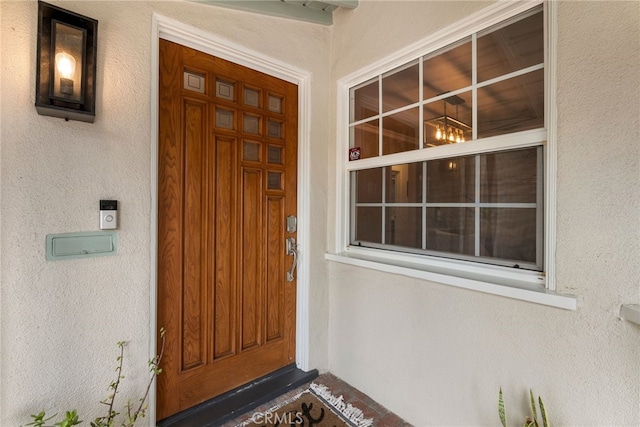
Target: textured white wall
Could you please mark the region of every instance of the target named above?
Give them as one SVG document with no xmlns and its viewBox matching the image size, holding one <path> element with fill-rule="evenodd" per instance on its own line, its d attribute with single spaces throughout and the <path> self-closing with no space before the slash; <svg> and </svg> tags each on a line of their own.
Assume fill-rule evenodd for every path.
<svg viewBox="0 0 640 427">
<path fill-rule="evenodd" d="M 502 386 L 513 425 L 524 421 L 528 388 L 542 396 L 555 425 L 639 425 L 640 417 L 640 327 L 618 319 L 620 303 L 640 303 L 640 21 L 640 2 L 564 2 L 558 5 L 558 179 L 557 290 L 578 295 L 578 311 L 566 311 L 330 262 L 330 370 L 417 426 L 439 425 L 497 425 L 497 392 Z M 352 12 L 338 13 L 332 36 L 334 81 L 339 79 L 487 5 L 475 2 L 363 2 Z"/>
<path fill-rule="evenodd" d="M 332 216 L 334 148 L 334 98 L 332 82 L 487 5 L 479 2 L 362 2 L 356 11 L 338 12 L 333 29 L 189 3 L 73 1 L 58 4 L 99 20 L 97 123 L 87 124 L 39 116 L 34 109 L 36 1 L 0 1 L 0 307 L 0 426 L 11 426 L 26 422 L 29 414 L 44 408 L 77 407 L 90 420 L 111 379 L 118 340 L 128 340 L 125 397 L 143 389 L 144 371 L 149 347 L 150 201 L 150 29 L 153 10 L 314 73 L 311 140 L 311 224 L 324 224 L 327 211 Z M 524 411 L 526 390 L 530 387 L 543 396 L 557 425 L 636 425 L 640 423 L 640 328 L 617 319 L 619 304 L 639 302 L 640 158 L 639 28 L 640 2 L 567 2 L 559 4 L 559 63 L 558 290 L 579 295 L 579 310 L 570 312 L 321 261 L 334 225 L 311 227 L 312 366 L 327 367 L 417 425 L 496 425 L 495 405 L 497 390 L 502 385 L 513 420 Z M 120 246 L 118 257 L 47 263 L 44 258 L 44 237 L 51 233 L 97 229 L 97 200 L 110 197 L 121 200 Z M 330 318 L 329 362 L 327 358 L 327 312 Z"/>
<path fill-rule="evenodd" d="M 116 341 L 130 341 L 125 356 L 125 388 L 120 402 L 124 405 L 128 396 L 140 395 L 146 382 L 146 366 L 150 343 L 150 292 L 151 178 L 150 174 L 151 18 L 154 11 L 312 73 L 312 109 L 315 117 L 311 127 L 311 183 L 311 221 L 324 225 L 326 208 L 327 152 L 329 65 L 329 27 L 254 15 L 190 2 L 69 1 L 52 3 L 99 20 L 96 122 L 90 124 L 37 116 L 34 105 L 37 1 L 0 1 L 0 154 L 1 270 L 0 281 L 1 349 L 0 426 L 13 426 L 28 422 L 30 413 L 78 408 L 87 423 L 103 410 L 98 402 L 106 396 L 117 356 Z M 118 198 L 120 213 L 118 256 L 80 260 L 51 262 L 45 261 L 45 234 L 97 230 L 99 199 Z M 324 228 L 315 226 L 312 232 L 311 253 L 311 297 L 319 303 L 311 307 L 312 346 L 311 365 L 327 367 L 328 292 L 323 255 L 326 245 Z"/>
</svg>

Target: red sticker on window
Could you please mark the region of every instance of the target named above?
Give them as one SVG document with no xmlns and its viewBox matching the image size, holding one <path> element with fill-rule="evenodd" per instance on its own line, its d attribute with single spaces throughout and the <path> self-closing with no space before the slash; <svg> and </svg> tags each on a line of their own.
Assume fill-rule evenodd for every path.
<svg viewBox="0 0 640 427">
<path fill-rule="evenodd" d="M 349 149 L 349 160 L 351 161 L 360 159 L 361 155 L 361 148 L 359 147 L 356 147 Z"/>
</svg>

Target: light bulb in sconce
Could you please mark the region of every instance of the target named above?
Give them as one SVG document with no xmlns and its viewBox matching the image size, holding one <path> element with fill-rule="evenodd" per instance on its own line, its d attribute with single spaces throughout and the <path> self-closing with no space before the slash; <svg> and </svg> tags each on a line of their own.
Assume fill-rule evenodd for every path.
<svg viewBox="0 0 640 427">
<path fill-rule="evenodd" d="M 455 140 L 454 133 L 453 135 L 453 131 L 450 127 L 449 132 L 449 133 L 448 137 L 449 141 L 454 142 Z"/>
<path fill-rule="evenodd" d="M 442 132 L 439 126 L 438 124 L 435 136 L 436 139 L 438 140 L 442 139 Z"/>
<path fill-rule="evenodd" d="M 73 56 L 65 52 L 59 52 L 55 57 L 56 67 L 61 77 L 60 80 L 60 93 L 67 95 L 72 95 L 74 88 L 74 76 L 76 68 L 76 61 Z"/>
</svg>

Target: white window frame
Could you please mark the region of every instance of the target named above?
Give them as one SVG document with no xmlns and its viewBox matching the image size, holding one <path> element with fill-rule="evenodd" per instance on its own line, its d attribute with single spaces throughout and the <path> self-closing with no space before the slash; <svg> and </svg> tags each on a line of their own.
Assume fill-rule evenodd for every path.
<svg viewBox="0 0 640 427">
<path fill-rule="evenodd" d="M 555 280 L 556 212 L 556 126 L 556 65 L 557 3 L 552 1 L 535 0 L 498 2 L 396 53 L 337 81 L 337 143 L 336 232 L 334 252 L 325 254 L 328 260 L 417 278 L 439 283 L 571 310 L 578 308 L 575 296 L 557 293 Z M 434 159 L 492 152 L 508 145 L 510 149 L 536 146 L 546 139 L 544 164 L 544 268 L 543 272 L 512 269 L 472 262 L 377 249 L 350 246 L 351 192 L 349 174 L 354 170 L 402 164 Z M 450 45 L 536 7 L 544 3 L 545 47 L 545 128 L 488 138 L 468 144 L 452 144 L 348 162 L 349 134 L 350 89 L 430 53 Z"/>
</svg>

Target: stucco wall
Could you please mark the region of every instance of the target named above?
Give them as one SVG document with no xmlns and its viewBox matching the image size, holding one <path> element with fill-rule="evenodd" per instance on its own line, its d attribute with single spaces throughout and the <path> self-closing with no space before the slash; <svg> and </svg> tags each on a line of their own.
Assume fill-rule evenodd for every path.
<svg viewBox="0 0 640 427">
<path fill-rule="evenodd" d="M 71 1 L 57 4 L 99 20 L 97 123 L 87 124 L 37 116 L 34 105 L 37 2 L 1 0 L 0 13 L 0 426 L 10 426 L 27 423 L 29 414 L 47 408 L 77 407 L 86 420 L 93 418 L 112 378 L 118 340 L 129 340 L 124 397 L 139 393 L 145 382 L 144 368 L 149 351 L 150 203 L 150 136 L 151 14 L 155 11 L 313 73 L 311 140 L 311 292 L 312 366 L 331 370 L 416 425 L 496 425 L 497 389 L 504 388 L 513 423 L 524 413 L 528 387 L 542 396 L 556 425 L 636 425 L 640 423 L 640 328 L 616 318 L 621 303 L 639 303 L 640 215 L 640 89 L 640 2 L 564 2 L 559 5 L 558 76 L 558 228 L 557 277 L 559 291 L 579 295 L 579 308 L 575 313 L 322 261 L 322 255 L 334 233 L 333 217 L 334 183 L 334 81 L 487 5 L 480 2 L 397 2 L 361 1 L 357 10 L 336 12 L 333 29 L 186 2 L 131 2 Z M 47 233 L 96 230 L 98 199 L 114 197 L 121 201 L 120 245 L 117 257 L 53 263 L 44 260 L 44 238 Z"/>
<path fill-rule="evenodd" d="M 554 425 L 639 425 L 640 417 L 640 327 L 618 319 L 620 303 L 640 303 L 640 185 L 640 2 L 568 2 L 558 5 L 558 144 L 557 291 L 578 295 L 578 311 L 567 311 L 330 262 L 330 370 L 417 426 L 438 425 L 498 425 L 497 392 L 502 386 L 513 425 L 524 422 L 529 387 L 543 397 Z M 332 38 L 333 54 L 333 80 L 339 79 L 485 6 L 476 2 L 362 2 L 356 11 L 337 14 Z"/>
<path fill-rule="evenodd" d="M 34 106 L 36 51 L 37 1 L 0 1 L 1 46 L 0 110 L 1 230 L 1 351 L 0 426 L 13 426 L 30 421 L 28 415 L 46 408 L 50 413 L 76 407 L 87 424 L 103 409 L 98 402 L 107 396 L 107 387 L 114 374 L 117 340 L 129 341 L 125 356 L 125 387 L 120 403 L 141 394 L 146 381 L 146 364 L 150 349 L 151 193 L 151 21 L 153 12 L 178 20 L 312 74 L 311 172 L 311 221 L 325 224 L 325 188 L 328 161 L 324 142 L 327 138 L 329 70 L 329 27 L 255 15 L 191 2 L 91 1 L 51 2 L 99 20 L 96 122 L 90 124 L 38 116 Z M 97 230 L 99 199 L 118 198 L 120 211 L 118 256 L 79 260 L 51 262 L 45 261 L 45 236 L 50 233 Z M 327 292 L 323 255 L 326 244 L 324 227 L 312 227 L 311 259 L 311 298 L 318 302 L 311 307 L 311 366 L 327 368 Z"/>
</svg>

